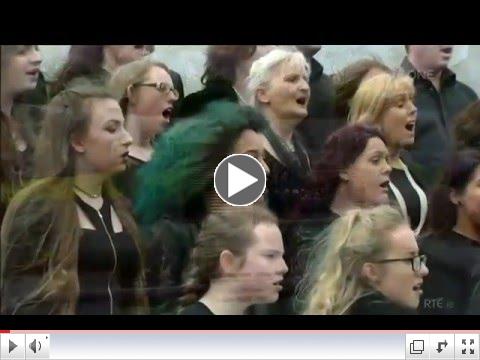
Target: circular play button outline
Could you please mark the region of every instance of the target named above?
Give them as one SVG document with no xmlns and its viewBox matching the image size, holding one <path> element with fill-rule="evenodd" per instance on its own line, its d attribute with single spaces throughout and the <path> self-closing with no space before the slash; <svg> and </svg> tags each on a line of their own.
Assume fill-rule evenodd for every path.
<svg viewBox="0 0 480 360">
<path fill-rule="evenodd" d="M 265 169 L 261 163 L 254 157 L 248 154 L 231 154 L 223 159 L 217 166 L 214 173 L 214 187 L 215 191 L 222 201 L 232 206 L 247 206 L 251 205 L 260 199 L 264 193 L 266 188 L 266 181 L 267 177 Z M 245 173 L 251 176 L 248 172 L 235 165 L 230 163 L 229 159 L 233 157 L 244 157 L 254 161 L 262 171 L 263 175 L 263 182 L 261 192 L 251 201 L 242 204 L 233 202 L 228 200 L 230 198 L 242 192 L 255 184 L 253 183 L 243 189 L 236 192 L 229 197 L 227 196 L 224 197 L 219 190 L 217 186 L 217 176 L 219 168 L 226 163 L 229 169 L 230 167 L 229 165 L 236 167 L 240 171 Z M 255 177 L 259 183 L 262 179 Z M 230 179 L 227 179 L 227 189 L 229 188 L 228 184 Z M 229 172 L 227 168 L 227 177 L 230 177 Z"/>
</svg>

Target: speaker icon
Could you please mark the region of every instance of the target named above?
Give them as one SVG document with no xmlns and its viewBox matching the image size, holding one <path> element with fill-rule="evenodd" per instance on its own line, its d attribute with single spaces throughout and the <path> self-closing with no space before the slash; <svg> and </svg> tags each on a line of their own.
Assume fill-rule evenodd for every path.
<svg viewBox="0 0 480 360">
<path fill-rule="evenodd" d="M 29 345 L 29 348 L 34 352 L 32 353 L 36 354 L 38 350 L 39 352 L 41 349 L 41 342 L 34 339 Z"/>
</svg>

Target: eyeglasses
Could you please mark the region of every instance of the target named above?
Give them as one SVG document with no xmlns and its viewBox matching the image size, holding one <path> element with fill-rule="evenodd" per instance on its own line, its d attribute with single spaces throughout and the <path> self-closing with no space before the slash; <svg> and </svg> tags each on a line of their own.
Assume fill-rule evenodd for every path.
<svg viewBox="0 0 480 360">
<path fill-rule="evenodd" d="M 178 98 L 179 96 L 179 92 L 172 86 L 166 83 L 160 82 L 162 83 L 138 83 L 131 85 L 134 87 L 138 87 L 143 86 L 148 87 L 152 87 L 159 91 L 159 92 L 163 94 L 167 94 L 171 91 L 175 97 Z"/>
<path fill-rule="evenodd" d="M 417 273 L 421 271 L 422 266 L 426 266 L 427 262 L 427 256 L 425 255 L 419 255 L 409 258 L 388 259 L 387 259 L 376 261 L 376 263 L 383 263 L 394 262 L 403 261 L 407 261 L 411 262 L 412 270 Z"/>
</svg>

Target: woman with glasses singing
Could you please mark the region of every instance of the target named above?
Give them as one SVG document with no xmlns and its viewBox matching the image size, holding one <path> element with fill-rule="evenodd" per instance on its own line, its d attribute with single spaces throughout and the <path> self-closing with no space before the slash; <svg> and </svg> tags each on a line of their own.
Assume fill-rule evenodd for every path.
<svg viewBox="0 0 480 360">
<path fill-rule="evenodd" d="M 423 279 L 428 273 L 425 256 L 419 254 L 419 250 L 414 233 L 403 216 L 398 210 L 387 205 L 383 205 L 372 209 L 350 210 L 332 224 L 324 240 L 319 242 L 312 253 L 309 268 L 309 276 L 302 285 L 299 298 L 304 301 L 304 314 L 330 315 L 357 314 L 387 315 L 415 314 L 420 301 Z"/>
<path fill-rule="evenodd" d="M 421 312 L 427 314 L 466 314 L 469 300 L 475 287 L 475 274 L 478 270 L 480 262 L 480 153 L 475 150 L 466 150 L 456 155 L 442 183 L 433 194 L 431 204 L 430 221 L 432 234 L 420 241 L 420 246 L 431 260 L 431 273 L 426 284 L 421 305 Z"/>
<path fill-rule="evenodd" d="M 121 66 L 113 75 L 109 82 L 110 88 L 118 99 L 126 120 L 127 131 L 132 135 L 133 142 L 129 152 L 127 163 L 127 171 L 119 175 L 117 186 L 122 190 L 126 197 L 133 201 L 133 197 L 137 187 L 135 177 L 137 169 L 151 159 L 153 151 L 153 143 L 156 138 L 163 133 L 170 122 L 174 105 L 179 96 L 178 92 L 174 87 L 168 68 L 164 64 L 146 59 L 141 59 Z"/>
</svg>

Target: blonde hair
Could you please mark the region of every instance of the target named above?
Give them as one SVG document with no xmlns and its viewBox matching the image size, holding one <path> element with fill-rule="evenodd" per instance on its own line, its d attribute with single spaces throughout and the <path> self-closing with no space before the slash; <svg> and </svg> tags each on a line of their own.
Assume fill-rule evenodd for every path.
<svg viewBox="0 0 480 360">
<path fill-rule="evenodd" d="M 358 209 L 349 211 L 343 216 L 335 221 L 327 231 L 312 253 L 307 272 L 313 277 L 304 282 L 302 291 L 307 294 L 304 314 L 340 315 L 348 313 L 349 309 L 356 300 L 374 290 L 362 276 L 362 267 L 366 262 L 378 260 L 388 248 L 389 244 L 388 237 L 391 232 L 407 222 L 399 211 L 387 204 L 370 209 Z M 319 262 L 317 257 L 320 253 L 323 259 Z"/>
<path fill-rule="evenodd" d="M 282 49 L 275 49 L 253 62 L 248 79 L 248 89 L 250 93 L 250 99 L 252 104 L 255 103 L 255 93 L 259 88 L 268 84 L 272 77 L 274 70 L 280 65 L 286 62 L 292 62 L 301 65 L 305 70 L 309 78 L 310 74 L 310 66 L 302 53 L 298 51 L 289 51 Z"/>
<path fill-rule="evenodd" d="M 131 85 L 145 81 L 146 76 L 149 70 L 153 67 L 158 67 L 163 69 L 169 74 L 169 68 L 164 64 L 160 62 L 154 62 L 146 57 L 126 64 L 119 67 L 113 74 L 108 83 L 108 87 L 114 97 L 118 100 L 125 116 L 127 110 L 128 102 L 127 90 Z"/>
<path fill-rule="evenodd" d="M 405 91 L 409 97 L 413 97 L 415 91 L 413 81 L 408 75 L 383 73 L 362 82 L 352 99 L 348 118 L 348 122 L 353 123 L 358 123 L 379 124 L 385 111 L 389 109 L 394 103 L 395 98 Z"/>
</svg>

